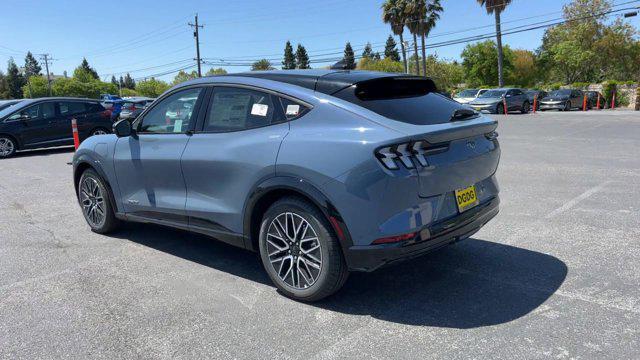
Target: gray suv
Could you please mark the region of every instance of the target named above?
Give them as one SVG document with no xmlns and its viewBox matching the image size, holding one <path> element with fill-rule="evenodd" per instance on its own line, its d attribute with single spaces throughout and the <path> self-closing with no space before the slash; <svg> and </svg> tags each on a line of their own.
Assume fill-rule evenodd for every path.
<svg viewBox="0 0 640 360">
<path fill-rule="evenodd" d="M 478 111 L 489 113 L 504 114 L 506 105 L 507 112 L 514 111 L 518 111 L 524 114 L 529 112 L 531 106 L 527 94 L 522 89 L 516 88 L 500 88 L 489 90 L 480 95 L 478 98 L 468 103 L 468 105 Z"/>
<path fill-rule="evenodd" d="M 337 291 L 344 283 L 350 271 L 372 271 L 384 265 L 423 254 L 471 236 L 498 213 L 499 196 L 495 174 L 501 152 L 495 131 L 498 123 L 437 93 L 434 83 L 427 78 L 374 72 L 310 70 L 259 72 L 196 79 L 175 86 L 148 107 L 133 123 L 124 120 L 114 124 L 114 134 L 91 137 L 83 142 L 74 157 L 74 184 L 84 217 L 92 230 L 99 233 L 115 232 L 122 221 L 153 223 L 205 234 L 235 246 L 259 252 L 266 272 L 284 295 L 303 301 L 319 300 Z"/>
</svg>

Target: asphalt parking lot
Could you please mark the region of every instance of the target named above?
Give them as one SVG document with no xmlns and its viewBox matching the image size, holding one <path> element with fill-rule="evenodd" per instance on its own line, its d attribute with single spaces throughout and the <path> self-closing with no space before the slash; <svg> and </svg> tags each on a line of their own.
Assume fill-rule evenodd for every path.
<svg viewBox="0 0 640 360">
<path fill-rule="evenodd" d="M 73 154 L 69 149 L 28 152 L 0 162 L 2 177 L 0 184 L 0 358 L 109 358 L 280 358 L 303 359 L 364 358 L 576 358 L 638 358 L 640 354 L 640 184 L 640 112 L 582 112 L 497 116 L 502 150 L 499 178 L 501 185 L 501 214 L 472 238 L 427 256 L 370 274 L 353 274 L 341 292 L 320 304 L 299 304 L 278 294 L 263 271 L 256 255 L 200 236 L 149 225 L 132 225 L 112 237 L 90 233 L 74 197 L 69 162 Z"/>
</svg>

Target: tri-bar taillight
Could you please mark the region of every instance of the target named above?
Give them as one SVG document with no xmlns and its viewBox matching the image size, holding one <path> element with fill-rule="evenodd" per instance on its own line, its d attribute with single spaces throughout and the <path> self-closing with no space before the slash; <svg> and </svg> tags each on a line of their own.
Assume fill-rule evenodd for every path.
<svg viewBox="0 0 640 360">
<path fill-rule="evenodd" d="M 415 168 L 415 164 L 412 160 L 416 160 L 420 165 L 424 167 L 428 166 L 426 156 L 448 151 L 448 144 L 431 145 L 425 141 L 413 141 L 411 142 L 391 145 L 381 148 L 376 151 L 376 156 L 379 160 L 387 169 L 394 170 L 399 169 L 399 164 L 400 164 L 409 169 Z"/>
</svg>

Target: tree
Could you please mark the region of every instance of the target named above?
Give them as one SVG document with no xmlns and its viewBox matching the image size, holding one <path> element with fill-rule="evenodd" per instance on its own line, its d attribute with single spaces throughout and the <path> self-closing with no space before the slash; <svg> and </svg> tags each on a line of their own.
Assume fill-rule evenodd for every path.
<svg viewBox="0 0 640 360">
<path fill-rule="evenodd" d="M 306 49 L 300 44 L 298 44 L 296 52 L 296 67 L 299 69 L 310 69 L 310 64 L 308 55 Z"/>
<path fill-rule="evenodd" d="M 221 68 L 210 68 L 205 75 L 206 76 L 224 75 L 228 73 L 227 72 L 225 69 Z"/>
<path fill-rule="evenodd" d="M 347 42 L 345 46 L 344 55 L 343 60 L 345 65 L 345 69 L 351 70 L 356 68 L 355 57 L 353 49 L 350 43 L 351 42 Z"/>
<path fill-rule="evenodd" d="M 27 98 L 34 98 L 45 97 L 49 95 L 48 89 L 48 85 L 46 77 L 41 75 L 35 75 L 28 78 L 28 80 L 22 89 L 23 95 L 22 97 Z"/>
<path fill-rule="evenodd" d="M 293 51 L 293 48 L 290 42 L 291 41 L 287 41 L 285 47 L 284 54 L 284 58 L 282 64 L 282 69 L 284 70 L 288 70 L 295 69 L 296 67 L 296 57 Z"/>
<path fill-rule="evenodd" d="M 389 58 L 394 61 L 400 61 L 400 56 L 397 49 L 397 45 L 392 35 L 389 35 L 385 45 L 384 56 L 385 58 Z"/>
<path fill-rule="evenodd" d="M 115 75 L 112 75 L 111 79 L 111 83 L 115 85 L 116 86 L 120 86 L 120 84 L 116 78 Z"/>
<path fill-rule="evenodd" d="M 488 14 L 494 14 L 495 20 L 497 47 L 498 57 L 497 55 L 498 73 L 498 84 L 501 88 L 504 86 L 503 63 L 504 58 L 502 42 L 501 25 L 501 14 L 505 9 L 511 2 L 511 0 L 477 0 L 480 6 L 484 6 Z"/>
<path fill-rule="evenodd" d="M 382 6 L 383 15 L 382 16 L 384 23 L 390 24 L 393 33 L 399 36 L 402 54 L 402 58 L 404 65 L 405 73 L 408 72 L 408 65 L 406 55 L 406 51 L 404 43 L 403 35 L 406 17 L 405 10 L 406 5 L 405 0 L 386 0 Z"/>
<path fill-rule="evenodd" d="M 364 58 L 373 58 L 374 56 L 371 43 L 370 44 L 368 41 L 363 50 L 363 52 L 361 57 Z"/>
<path fill-rule="evenodd" d="M 510 77 L 509 83 L 521 86 L 522 87 L 533 87 L 536 82 L 538 74 L 536 67 L 536 62 L 535 55 L 532 51 L 520 49 L 513 50 L 513 70 Z"/>
<path fill-rule="evenodd" d="M 123 86 L 121 87 L 125 88 L 135 90 L 136 85 L 135 80 L 131 77 L 129 73 L 126 73 L 126 74 L 123 81 Z"/>
<path fill-rule="evenodd" d="M 42 75 L 41 73 L 42 69 L 38 62 L 34 57 L 31 52 L 28 52 L 25 57 L 25 61 L 24 72 L 25 79 L 29 79 L 31 76 L 35 76 Z"/>
<path fill-rule="evenodd" d="M 176 75 L 172 81 L 172 85 L 176 85 L 186 81 L 194 79 L 198 77 L 197 73 L 195 70 L 190 73 L 185 72 L 184 70 L 180 70 Z"/>
<path fill-rule="evenodd" d="M 420 75 L 419 57 L 418 52 L 417 35 L 419 34 L 421 27 L 421 23 L 426 15 L 426 4 L 424 0 L 407 0 L 405 8 L 405 23 L 413 37 L 414 55 L 416 74 Z"/>
<path fill-rule="evenodd" d="M 397 73 L 401 73 L 405 70 L 402 62 L 394 60 L 389 57 L 379 60 L 374 59 L 366 57 L 361 58 L 357 65 L 357 69 L 362 70 L 376 71 Z"/>
<path fill-rule="evenodd" d="M 99 79 L 99 77 L 97 71 L 91 67 L 85 57 L 79 67 L 77 67 L 74 71 L 74 77 L 76 77 L 76 71 L 80 70 L 91 76 L 94 79 Z"/>
<path fill-rule="evenodd" d="M 262 59 L 257 61 L 256 61 L 252 64 L 251 71 L 258 71 L 271 70 L 275 70 L 271 63 L 268 59 Z"/>
<path fill-rule="evenodd" d="M 8 65 L 7 72 L 5 80 L 7 84 L 8 92 L 8 98 L 17 99 L 22 98 L 23 93 L 22 88 L 25 83 L 25 80 L 23 76 L 20 72 L 12 57 L 8 61 Z"/>
<path fill-rule="evenodd" d="M 4 99 L 9 98 L 9 92 L 8 85 L 6 81 L 6 77 L 2 71 L 0 71 L 0 99 Z"/>
<path fill-rule="evenodd" d="M 495 41 L 487 40 L 483 42 L 467 45 L 461 55 L 463 60 L 462 65 L 467 75 L 466 80 L 470 86 L 480 86 L 478 85 L 493 86 L 498 85 L 499 81 L 498 70 L 495 65 L 497 61 L 498 54 Z M 513 68 L 513 53 L 509 47 L 505 46 L 503 53 L 504 59 L 504 71 L 509 74 Z"/>
<path fill-rule="evenodd" d="M 441 60 L 435 55 L 431 55 L 427 57 L 426 65 L 427 63 L 427 73 L 430 74 L 430 78 L 436 83 L 437 88 L 441 91 L 445 91 L 449 92 L 455 89 L 460 83 L 464 82 L 465 71 L 461 64 L 455 61 Z"/>
<path fill-rule="evenodd" d="M 419 26 L 419 33 L 421 37 L 422 60 L 423 66 L 423 72 L 426 77 L 427 72 L 426 57 L 426 39 L 430 33 L 436 25 L 436 23 L 440 18 L 440 13 L 443 12 L 443 8 L 441 5 L 440 0 L 430 0 L 429 3 L 424 5 L 424 15 L 421 19 Z"/>
<path fill-rule="evenodd" d="M 373 55 L 373 59 L 376 60 L 381 60 L 381 54 L 379 52 L 375 52 Z"/>
<path fill-rule="evenodd" d="M 141 96 L 156 98 L 160 96 L 163 93 L 170 88 L 170 85 L 163 81 L 151 78 L 147 80 L 143 80 L 138 82 L 136 92 Z"/>
</svg>

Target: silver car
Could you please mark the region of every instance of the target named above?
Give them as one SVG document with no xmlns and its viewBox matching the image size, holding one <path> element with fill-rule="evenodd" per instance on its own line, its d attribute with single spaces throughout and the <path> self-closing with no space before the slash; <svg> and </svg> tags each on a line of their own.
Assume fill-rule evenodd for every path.
<svg viewBox="0 0 640 360">
<path fill-rule="evenodd" d="M 528 113 L 531 107 L 527 94 L 522 89 L 514 88 L 500 88 L 489 90 L 481 95 L 476 99 L 467 104 L 477 111 L 489 113 L 503 114 L 506 112 L 517 111 L 523 113 L 523 114 Z"/>
</svg>

